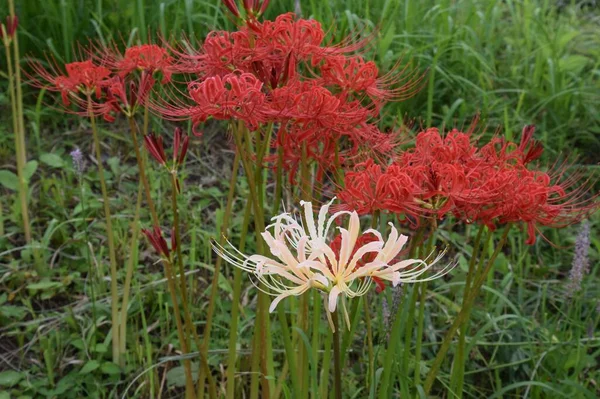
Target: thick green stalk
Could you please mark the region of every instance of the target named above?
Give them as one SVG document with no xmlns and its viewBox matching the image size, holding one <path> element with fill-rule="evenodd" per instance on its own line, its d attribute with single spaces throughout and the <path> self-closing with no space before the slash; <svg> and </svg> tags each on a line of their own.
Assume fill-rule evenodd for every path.
<svg viewBox="0 0 600 399">
<path fill-rule="evenodd" d="M 415 349 L 415 376 L 414 378 L 415 386 L 419 386 L 421 379 L 420 364 L 422 356 L 422 343 L 424 324 L 424 320 L 425 304 L 427 288 L 427 282 L 423 282 L 418 284 L 420 293 L 419 300 L 419 310 L 417 324 L 416 346 Z M 415 290 L 417 287 L 415 285 Z"/>
<path fill-rule="evenodd" d="M 367 391 L 370 391 L 371 384 L 374 384 L 375 368 L 375 364 L 373 342 L 373 337 L 371 323 L 371 316 L 369 306 L 368 295 L 364 297 L 363 305 L 364 303 L 365 320 L 367 335 L 368 362 L 368 366 L 367 387 Z"/>
<path fill-rule="evenodd" d="M 418 297 L 419 288 L 422 283 L 417 283 L 412 285 L 412 289 L 408 313 L 408 318 L 407 322 L 405 326 L 404 338 L 405 340 L 404 345 L 404 349 L 402 353 L 402 365 L 401 372 L 408 376 L 408 368 L 410 352 L 411 345 L 413 338 L 413 331 L 416 306 L 417 297 Z"/>
<path fill-rule="evenodd" d="M 340 333 L 338 313 L 337 310 L 331 314 L 334 328 L 333 335 L 333 342 L 334 364 L 334 387 L 335 391 L 334 398 L 337 399 L 342 399 L 341 369 L 342 368 L 340 352 Z"/>
<path fill-rule="evenodd" d="M 192 321 L 191 314 L 188 303 L 188 298 L 187 283 L 183 264 L 182 247 L 179 219 L 179 212 L 177 199 L 178 193 L 178 184 L 176 171 L 171 171 L 171 180 L 172 190 L 171 201 L 173 216 L 173 231 L 175 238 L 178 269 L 180 276 L 179 280 L 184 318 L 185 330 L 187 333 L 184 337 L 186 340 L 186 346 L 190 349 L 192 337 L 199 351 L 201 347 L 200 340 L 195 327 Z M 200 352 L 200 359 L 201 367 L 199 367 L 199 374 L 203 368 L 209 382 L 209 394 L 211 398 L 216 398 L 216 388 L 205 356 Z M 199 396 L 203 393 L 202 389 Z"/>
<path fill-rule="evenodd" d="M 89 229 L 85 228 L 85 237 L 86 241 L 85 246 L 86 256 L 89 266 L 89 281 L 92 300 L 92 309 L 93 329 L 94 327 L 91 349 L 95 351 L 97 340 L 97 317 L 96 306 L 95 283 L 95 278 L 96 274 L 94 270 L 94 265 L 91 258 L 91 251 L 89 247 L 90 240 L 89 235 Z M 78 182 L 80 193 L 80 199 L 84 216 L 87 214 L 86 209 L 86 204 L 82 180 L 83 176 L 78 172 Z M 0 232 L 0 236 L 3 235 L 1 230 Z M 1 209 L 1 202 L 0 204 L 0 211 Z"/>
<path fill-rule="evenodd" d="M 16 29 L 12 40 L 14 56 L 12 63 L 9 54 L 7 57 L 7 63 L 10 69 L 14 61 L 14 75 L 9 71 L 9 80 L 12 75 L 14 78 L 14 91 L 16 94 L 16 101 L 15 105 L 17 113 L 17 126 L 18 134 L 15 130 L 15 140 L 19 140 L 19 144 L 16 148 L 17 154 L 17 163 L 19 183 L 19 193 L 21 205 L 21 209 L 24 226 L 24 231 L 27 243 L 30 243 L 32 238 L 27 201 L 27 191 L 28 189 L 24 174 L 24 170 L 26 163 L 26 150 L 23 105 L 22 90 L 21 86 L 20 53 L 18 33 Z M 14 18 L 16 15 L 15 13 L 14 0 L 8 0 L 9 6 L 9 15 Z"/>
<path fill-rule="evenodd" d="M 349 328 L 343 328 L 344 332 L 341 341 L 341 361 L 344 365 L 346 357 L 348 348 L 351 343 L 351 338 L 353 337 L 357 327 L 360 320 L 359 313 L 360 309 L 360 305 L 362 301 L 362 297 L 358 297 L 351 301 L 352 302 L 349 317 L 351 321 L 351 324 Z"/>
<path fill-rule="evenodd" d="M 23 155 L 24 140 L 21 138 L 22 134 L 21 125 L 19 120 L 20 116 L 18 101 L 18 96 L 15 92 L 15 81 L 16 77 L 13 70 L 12 58 L 9 45 L 5 45 L 7 64 L 7 68 L 9 87 L 9 95 L 11 103 L 11 107 L 13 127 L 15 142 L 15 155 L 17 166 L 18 188 L 18 192 L 21 209 L 21 214 L 26 242 L 30 244 L 31 238 L 31 230 L 29 218 L 27 199 L 27 193 L 28 189 L 24 174 L 25 163 Z M 17 64 L 17 70 L 19 69 Z M 16 40 L 16 32 L 15 37 Z"/>
<path fill-rule="evenodd" d="M 460 327 L 467 319 L 474 302 L 478 295 L 488 273 L 491 269 L 498 255 L 506 242 L 512 224 L 508 224 L 505 229 L 501 238 L 492 255 L 483 270 L 475 280 L 467 297 L 466 301 L 463 305 L 458 315 L 446 334 L 434 361 L 426 378 L 424 388 L 425 394 L 429 393 L 437 376 L 440 367 L 446 355 L 454 336 Z"/>
<path fill-rule="evenodd" d="M 218 288 L 218 283 L 222 262 L 222 258 L 217 256 L 211 286 L 210 298 L 208 306 L 203 341 L 200 351 L 203 356 L 207 358 L 215 306 Z M 224 237 L 229 227 L 229 223 L 231 216 L 234 199 L 236 181 L 240 158 L 239 151 L 236 151 L 233 163 L 232 171 L 229 184 L 229 189 L 226 206 L 223 218 L 220 237 L 217 239 L 220 245 L 224 245 Z M 203 389 L 205 375 L 201 372 L 199 382 L 199 390 Z M 247 223 L 246 218 L 244 218 L 244 222 Z"/>
<path fill-rule="evenodd" d="M 178 336 L 180 342 L 182 353 L 185 355 L 189 353 L 188 345 L 188 341 L 185 337 L 183 326 L 180 315 L 175 282 L 175 278 L 173 273 L 171 261 L 165 258 L 164 263 L 168 286 L 173 304 L 174 312 Z M 186 377 L 186 399 L 196 399 L 190 359 L 186 357 L 183 361 L 185 377 Z"/>
<path fill-rule="evenodd" d="M 117 265 L 116 254 L 109 201 L 102 161 L 102 157 L 99 137 L 97 129 L 95 117 L 92 110 L 92 101 L 88 93 L 88 106 L 96 156 L 103 200 L 106 228 L 107 239 L 108 243 L 111 275 L 111 310 L 112 332 L 112 348 L 113 362 L 118 364 L 120 359 L 119 330 L 119 304 L 117 278 Z"/>
<path fill-rule="evenodd" d="M 240 156 L 247 178 L 251 197 L 257 200 L 252 202 L 254 213 L 255 227 L 258 232 L 264 231 L 264 213 L 262 205 L 258 200 L 260 198 L 255 182 L 255 174 L 257 171 L 250 165 L 250 157 L 252 153 L 250 146 L 249 139 L 243 140 L 244 126 L 240 124 L 238 128 L 234 130 L 234 138 L 236 145 L 240 150 Z M 267 303 L 263 298 L 266 294 L 259 292 L 257 315 L 258 321 L 255 327 L 255 336 L 261 339 L 266 338 L 266 332 L 262 332 L 266 318 L 262 318 L 263 310 L 266 310 Z M 270 385 L 270 381 L 265 377 L 267 376 L 266 341 L 261 347 L 262 372 L 263 388 L 262 397 L 269 397 Z M 253 364 L 251 382 L 251 398 L 256 399 L 258 395 L 257 383 L 258 379 L 258 371 L 255 361 Z M 261 237 L 257 236 L 257 251 L 260 255 L 264 253 L 264 245 Z"/>
<path fill-rule="evenodd" d="M 120 347 L 120 353 L 121 357 L 120 362 L 121 367 L 125 367 L 126 339 L 128 305 L 131 283 L 135 266 L 134 261 L 137 260 L 139 227 L 139 218 L 143 193 L 142 191 L 143 185 L 140 181 L 138 185 L 138 191 L 134 219 L 131 226 L 132 231 L 129 254 L 129 258 L 126 267 L 126 277 L 123 289 L 121 308 L 120 335 L 119 341 Z"/>
<path fill-rule="evenodd" d="M 468 319 L 460 328 L 459 340 L 456 353 L 453 364 L 452 371 L 451 382 L 450 386 L 452 390 L 459 398 L 462 397 L 462 388 L 464 380 L 465 351 L 467 327 L 468 327 Z M 469 262 L 469 267 L 463 292 L 462 304 L 465 302 L 470 291 L 471 284 L 474 279 L 476 259 L 478 258 L 481 245 L 481 239 L 485 226 L 481 225 L 476 236 L 474 243 L 472 256 Z"/>
<path fill-rule="evenodd" d="M 313 302 L 312 300 L 313 308 L 312 335 L 311 347 L 312 351 L 311 356 L 313 360 L 312 371 L 311 370 L 312 380 L 311 382 L 312 386 L 312 393 L 314 398 L 318 397 L 318 391 L 317 380 L 319 365 L 320 330 L 319 329 L 321 322 L 321 305 L 322 307 L 321 295 L 319 291 L 315 290 L 313 293 Z"/>
<path fill-rule="evenodd" d="M 309 166 L 306 143 L 302 143 L 302 147 L 300 169 L 300 183 L 299 187 L 298 198 L 307 201 L 312 201 L 312 190 L 310 189 Z M 309 355 L 305 345 L 299 345 L 298 362 L 300 366 L 298 372 L 302 386 L 308 386 L 309 372 Z M 305 293 L 299 297 L 299 306 L 300 310 L 297 323 L 298 327 L 308 335 L 308 324 L 309 303 L 309 294 Z M 308 389 L 301 392 L 300 398 L 304 399 L 308 398 Z M 300 340 L 299 336 L 297 333 L 294 340 Z"/>
<path fill-rule="evenodd" d="M 389 388 L 393 366 L 401 330 L 402 325 L 401 316 L 404 306 L 399 306 L 394 317 L 386 352 L 385 353 L 383 369 L 379 393 L 379 399 L 389 399 Z M 420 243 L 424 232 L 425 226 L 423 222 L 415 235 L 410 241 L 410 245 L 409 258 L 413 258 Z"/>
<path fill-rule="evenodd" d="M 427 288 L 427 281 L 418 284 L 420 292 L 419 303 L 419 310 L 417 324 L 417 329 L 415 353 L 415 376 L 414 380 L 415 386 L 420 385 L 421 379 L 420 364 L 422 356 L 422 345 L 424 325 L 424 320 L 425 304 Z M 432 222 L 430 235 L 423 253 L 419 254 L 420 258 L 426 258 L 431 253 L 435 239 L 435 236 L 437 225 L 435 218 Z"/>
<path fill-rule="evenodd" d="M 329 382 L 330 372 L 329 374 L 331 359 L 331 347 L 333 339 L 333 335 L 331 329 L 327 328 L 328 332 L 324 343 L 323 366 L 321 373 L 320 380 L 321 378 L 319 390 L 320 395 L 319 398 L 328 398 L 329 388 Z"/>
<path fill-rule="evenodd" d="M 239 316 L 239 303 L 241 296 L 241 282 L 242 270 L 239 268 L 235 268 L 234 273 L 233 293 L 231 317 L 230 333 L 228 351 L 227 372 L 226 374 L 227 378 L 226 395 L 227 399 L 233 399 L 235 396 L 235 375 L 237 352 L 237 337 L 238 333 L 237 329 Z M 240 237 L 239 251 L 243 252 L 245 248 L 246 238 L 248 231 L 250 219 L 250 213 L 251 207 L 247 206 L 245 210 Z"/>
<path fill-rule="evenodd" d="M 159 224 L 158 218 L 154 203 L 152 199 L 150 187 L 147 177 L 145 167 L 145 162 L 140 150 L 139 145 L 137 138 L 137 127 L 135 121 L 133 117 L 128 118 L 130 128 L 130 132 L 132 137 L 132 141 L 135 152 L 139 173 L 140 179 L 143 184 L 144 189 L 147 203 L 152 217 L 152 222 L 154 226 L 158 226 Z M 144 125 L 146 126 L 146 122 Z"/>
</svg>

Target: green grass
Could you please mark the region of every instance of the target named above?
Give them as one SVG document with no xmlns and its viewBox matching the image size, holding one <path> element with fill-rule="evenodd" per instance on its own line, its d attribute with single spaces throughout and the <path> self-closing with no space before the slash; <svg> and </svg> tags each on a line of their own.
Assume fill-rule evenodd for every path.
<svg viewBox="0 0 600 399">
<path fill-rule="evenodd" d="M 30 200 L 34 244 L 22 247 L 18 199 L 7 177 L 0 179 L 1 207 L 0 268 L 0 397 L 147 397 L 151 394 L 174 398 L 184 379 L 178 356 L 171 347 L 179 347 L 170 302 L 160 265 L 147 245 L 141 245 L 130 297 L 127 366 L 123 374 L 110 363 L 110 299 L 106 245 L 97 173 L 93 165 L 91 133 L 87 124 L 44 105 L 53 101 L 29 89 L 25 109 L 30 167 Z M 320 19 L 334 41 L 352 32 L 373 33 L 377 39 L 369 50 L 383 69 L 390 68 L 401 55 L 427 75 L 422 91 L 411 100 L 386 107 L 382 124 L 413 120 L 417 125 L 462 126 L 479 113 L 488 133 L 499 129 L 507 138 L 517 137 L 524 124 L 537 124 L 536 136 L 546 145 L 546 163 L 562 156 L 578 156 L 593 171 L 600 145 L 600 11 L 575 4 L 558 10 L 552 1 L 424 1 L 364 0 L 323 2 L 301 1 L 304 16 Z M 600 239 L 594 234 L 590 254 L 591 273 L 584 281 L 584 291 L 571 300 L 565 299 L 566 277 L 571 263 L 576 227 L 546 233 L 555 246 L 540 239 L 533 247 L 523 245 L 524 235 L 514 230 L 509 237 L 510 249 L 497 258 L 493 275 L 472 312 L 463 397 L 598 398 L 600 343 L 598 302 L 600 298 Z M 160 30 L 175 35 L 184 34 L 201 39 L 210 29 L 232 27 L 219 1 L 91 0 L 21 0 L 17 6 L 21 22 L 22 53 L 38 59 L 49 53 L 66 62 L 72 59 L 72 49 L 89 39 L 136 42 Z M 202 140 L 194 140 L 185 171 L 185 196 L 180 203 L 184 225 L 193 318 L 201 325 L 205 319 L 214 257 L 207 243 L 220 232 L 233 156 L 220 125 L 211 126 Z M 460 264 L 448 281 L 430 284 L 424 314 L 423 360 L 415 365 L 412 347 L 405 376 L 393 382 L 395 394 L 413 387 L 416 366 L 424 378 L 446 330 L 456 315 L 476 228 L 446 232 L 440 239 L 454 248 Z M 129 230 L 137 184 L 137 168 L 125 124 L 103 125 L 107 171 L 119 265 L 123 264 L 129 253 Z M 227 265 L 221 271 L 209 360 L 215 371 L 226 362 L 227 355 L 234 271 Z M 377 396 L 366 391 L 367 362 L 366 325 L 361 318 L 351 345 L 344 388 L 357 398 Z M 239 354 L 249 367 L 250 338 L 255 319 L 255 297 L 250 282 L 243 278 Z M 384 321 L 382 300 L 392 303 L 392 292 L 369 296 L 377 365 L 382 363 L 389 326 Z M 0 91 L 0 163 L 5 170 L 14 165 L 7 98 Z M 161 216 L 170 214 L 168 177 L 154 170 L 150 179 Z M 248 191 L 246 180 L 239 178 L 230 239 L 238 242 Z M 86 155 L 88 165 L 81 191 L 68 154 L 77 145 Z M 434 391 L 441 394 L 450 386 L 451 362 L 447 358 Z M 267 18 L 294 9 L 293 1 L 278 1 L 270 6 Z M 273 323 L 274 352 L 281 355 L 284 345 L 277 323 Z M 33 246 L 38 247 L 44 272 L 36 271 Z M 592 219 L 592 233 L 600 224 L 598 214 Z M 253 237 L 247 237 L 248 252 L 255 246 Z M 151 218 L 145 213 L 141 219 L 146 226 Z M 125 279 L 125 268 L 120 268 L 120 282 Z M 88 249 L 94 273 L 89 273 Z"/>
</svg>

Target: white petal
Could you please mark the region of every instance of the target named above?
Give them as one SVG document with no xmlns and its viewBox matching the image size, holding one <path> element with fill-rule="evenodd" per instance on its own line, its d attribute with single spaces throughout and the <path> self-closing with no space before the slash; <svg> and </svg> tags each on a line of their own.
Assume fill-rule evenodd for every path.
<svg viewBox="0 0 600 399">
<path fill-rule="evenodd" d="M 337 304 L 337 298 L 340 293 L 340 288 L 339 290 L 338 286 L 334 286 L 330 292 L 329 294 L 328 307 L 329 312 L 335 312 Z"/>
<path fill-rule="evenodd" d="M 308 285 L 303 285 L 305 286 L 300 286 L 296 288 L 283 293 L 276 297 L 272 302 L 269 308 L 269 312 L 272 313 L 281 300 L 282 300 L 290 296 L 296 296 L 300 295 L 309 289 L 311 287 Z"/>
<path fill-rule="evenodd" d="M 328 211 L 331 205 L 336 199 L 336 197 L 333 197 L 328 203 L 322 206 L 319 212 L 318 221 L 318 231 L 319 237 L 324 237 L 325 235 L 325 220 L 328 213 Z"/>
<path fill-rule="evenodd" d="M 319 238 L 317 231 L 314 220 L 314 217 L 312 203 L 307 201 L 301 201 L 300 204 L 304 207 L 305 219 L 307 225 L 308 231 L 312 239 L 315 240 Z"/>
<path fill-rule="evenodd" d="M 366 244 L 359 248 L 354 255 L 351 261 L 345 269 L 347 275 L 353 272 L 355 268 L 357 263 L 365 254 L 373 252 L 380 252 L 382 249 L 382 243 L 379 241 L 375 241 Z"/>
</svg>

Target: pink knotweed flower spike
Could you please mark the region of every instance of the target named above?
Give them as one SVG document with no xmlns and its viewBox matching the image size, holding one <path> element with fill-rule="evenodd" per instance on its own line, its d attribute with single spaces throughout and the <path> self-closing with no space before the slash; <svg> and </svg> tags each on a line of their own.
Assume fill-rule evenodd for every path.
<svg viewBox="0 0 600 399">
<path fill-rule="evenodd" d="M 256 254 L 248 256 L 237 250 L 228 241 L 229 249 L 213 243 L 213 249 L 227 262 L 251 274 L 258 281 L 252 281 L 256 287 L 275 297 L 270 306 L 271 313 L 285 297 L 300 295 L 311 289 L 318 289 L 323 295 L 328 317 L 332 328 L 331 313 L 337 311 L 339 301 L 348 327 L 350 323 L 345 303 L 349 299 L 366 294 L 373 284 L 374 279 L 389 281 L 394 287 L 400 284 L 432 280 L 444 275 L 454 267 L 453 263 L 427 277 L 422 276 L 443 257 L 445 250 L 428 263 L 426 259 L 397 259 L 407 241 L 408 237 L 398 233 L 394 225 L 390 223 L 391 232 L 386 241 L 378 230 L 368 229 L 361 233 L 359 217 L 356 211 L 339 211 L 328 217 L 332 201 L 321 207 L 316 220 L 311 202 L 301 202 L 307 225 L 287 212 L 271 218 L 273 222 L 261 234 L 270 250 L 271 257 Z M 339 253 L 332 248 L 333 236 L 330 232 L 337 218 L 342 216 L 349 216 L 347 227 L 338 227 L 341 240 Z M 360 245 L 365 235 L 370 236 L 366 244 Z"/>
</svg>

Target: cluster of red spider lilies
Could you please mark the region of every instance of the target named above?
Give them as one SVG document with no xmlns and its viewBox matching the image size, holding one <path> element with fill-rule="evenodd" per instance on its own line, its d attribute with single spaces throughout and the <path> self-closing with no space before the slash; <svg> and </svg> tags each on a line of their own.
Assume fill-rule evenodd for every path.
<svg viewBox="0 0 600 399">
<path fill-rule="evenodd" d="M 60 93 L 65 110 L 93 119 L 101 116 L 110 123 L 121 114 L 134 123 L 139 112 L 152 113 L 168 121 L 191 121 L 193 134 L 200 136 L 203 123 L 210 119 L 228 121 L 237 149 L 236 163 L 242 162 L 249 181 L 257 231 L 264 227 L 263 167 L 275 170 L 276 189 L 273 203 L 279 204 L 285 180 L 305 199 L 321 201 L 326 187 L 333 187 L 340 202 L 331 209 L 352 210 L 376 219 L 382 212 L 412 226 L 421 226 L 424 221 L 436 227 L 441 220 L 450 216 L 465 223 L 477 223 L 492 230 L 501 224 L 524 223 L 527 227 L 527 244 L 534 244 L 539 226 L 561 227 L 580 221 L 598 207 L 597 197 L 587 195 L 589 186 L 578 173 L 567 175 L 568 164 L 557 165 L 551 173 L 539 170 L 531 163 L 541 156 L 543 147 L 533 138 L 534 127 L 524 127 L 520 143 L 514 143 L 497 136 L 485 145 L 480 145 L 473 126 L 465 132 L 454 130 L 444 134 L 433 127 L 419 132 L 414 147 L 402 151 L 399 146 L 407 141 L 398 132 L 380 129 L 380 112 L 387 102 L 407 99 L 420 88 L 423 77 L 408 68 L 397 67 L 382 75 L 373 61 L 366 60 L 362 52 L 373 38 L 350 37 L 339 44 L 326 42 L 326 33 L 318 21 L 298 18 L 292 13 L 280 15 L 274 21 L 260 20 L 269 2 L 243 1 L 243 8 L 230 0 L 223 0 L 237 22 L 237 31 L 211 31 L 198 47 L 188 41 L 178 44 L 164 39 L 162 45 L 151 44 L 132 46 L 121 52 L 115 47 L 90 47 L 81 52 L 85 58 L 64 66 L 32 63 L 28 74 L 34 85 Z M 179 129 L 174 136 L 172 161 L 165 155 L 163 139 L 144 130 L 144 139 L 148 152 L 173 174 L 174 196 L 181 190 L 175 173 L 184 162 L 189 140 Z M 162 234 L 145 177 L 142 158 L 137 156 L 153 218 L 154 230 L 144 232 L 162 257 L 175 264 L 174 248 L 180 251 L 177 221 L 170 250 Z M 178 253 L 177 260 L 181 269 L 181 257 Z M 379 290 L 385 287 L 378 281 Z"/>
<path fill-rule="evenodd" d="M 209 33 L 200 47 L 192 50 L 187 46 L 149 44 L 129 47 L 122 53 L 113 48 L 86 49 L 87 59 L 60 67 L 46 68 L 34 62 L 32 78 L 36 85 L 60 92 L 63 104 L 71 110 L 85 116 L 93 114 L 112 122 L 119 113 L 131 117 L 143 106 L 166 120 L 192 120 L 194 134 L 201 135 L 201 125 L 208 119 L 236 121 L 244 124 L 248 132 L 268 136 L 270 143 L 263 160 L 288 172 L 290 181 L 295 182 L 302 161 L 316 165 L 316 180 L 322 183 L 327 177 L 345 175 L 344 185 L 339 185 L 339 196 L 344 208 L 357 210 L 361 214 L 385 211 L 417 220 L 421 216 L 443 217 L 449 213 L 468 223 L 482 223 L 490 227 L 509 222 L 525 222 L 528 227 L 528 244 L 534 243 L 537 225 L 564 226 L 583 219 L 595 203 L 584 195 L 585 186 L 574 187 L 577 178 L 564 178 L 565 166 L 549 174 L 527 166 L 542 154 L 541 145 L 532 139 L 534 129 L 526 126 L 519 145 L 498 137 L 479 148 L 472 130 L 464 133 L 454 130 L 444 135 L 434 128 L 417 133 L 415 149 L 398 150 L 401 141 L 397 133 L 383 133 L 378 126 L 379 111 L 389 101 L 397 101 L 411 96 L 419 87 L 421 76 L 396 70 L 382 75 L 373 61 L 367 61 L 359 54 L 369 40 L 350 38 L 338 45 L 325 44 L 325 32 L 317 21 L 297 18 L 291 13 L 278 16 L 274 21 L 258 21 L 267 3 L 244 2 L 245 8 L 240 11 L 234 2 L 225 3 L 241 23 L 236 32 L 214 31 Z M 188 83 L 181 89 L 174 76 Z"/>
</svg>

